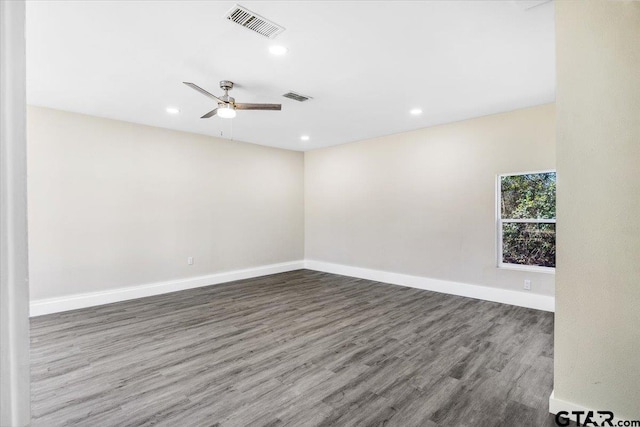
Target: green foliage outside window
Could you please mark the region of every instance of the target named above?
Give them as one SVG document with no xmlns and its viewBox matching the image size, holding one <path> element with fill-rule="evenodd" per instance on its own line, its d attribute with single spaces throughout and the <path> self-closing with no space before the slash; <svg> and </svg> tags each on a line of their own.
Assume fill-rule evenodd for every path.
<svg viewBox="0 0 640 427">
<path fill-rule="evenodd" d="M 543 221 L 554 219 L 556 214 L 556 176 L 555 172 L 506 176 L 501 177 L 501 185 L 500 204 L 502 224 L 502 262 L 505 263 L 536 266 L 555 267 L 556 250 L 555 245 L 555 223 Z M 509 222 L 509 220 L 541 220 L 538 222 Z"/>
</svg>

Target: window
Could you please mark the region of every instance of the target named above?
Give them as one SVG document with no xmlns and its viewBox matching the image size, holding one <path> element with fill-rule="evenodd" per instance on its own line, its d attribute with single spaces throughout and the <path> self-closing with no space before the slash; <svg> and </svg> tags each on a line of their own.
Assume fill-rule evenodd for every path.
<svg viewBox="0 0 640 427">
<path fill-rule="evenodd" d="M 556 171 L 551 171 L 503 175 L 498 176 L 498 267 L 509 267 L 553 272 L 555 268 L 556 248 L 555 240 L 556 230 Z"/>
</svg>

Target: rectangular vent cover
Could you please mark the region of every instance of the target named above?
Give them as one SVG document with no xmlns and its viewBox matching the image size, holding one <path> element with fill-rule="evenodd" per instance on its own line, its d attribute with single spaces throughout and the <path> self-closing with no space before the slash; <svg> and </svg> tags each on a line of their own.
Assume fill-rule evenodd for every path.
<svg viewBox="0 0 640 427">
<path fill-rule="evenodd" d="M 284 97 L 301 102 L 307 101 L 307 100 L 311 99 L 311 97 L 302 95 L 294 92 L 289 92 L 283 95 Z"/>
<path fill-rule="evenodd" d="M 283 32 L 285 28 L 256 14 L 253 12 L 237 4 L 229 10 L 225 17 L 229 20 L 240 25 L 265 37 L 273 39 L 279 34 Z"/>
</svg>

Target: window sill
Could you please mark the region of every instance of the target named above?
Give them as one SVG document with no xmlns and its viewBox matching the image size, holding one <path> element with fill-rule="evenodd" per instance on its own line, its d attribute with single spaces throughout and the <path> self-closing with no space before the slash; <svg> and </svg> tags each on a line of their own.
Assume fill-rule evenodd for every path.
<svg viewBox="0 0 640 427">
<path fill-rule="evenodd" d="M 555 274 L 556 269 L 552 267 L 532 266 L 523 265 L 515 264 L 502 264 L 502 263 L 497 266 L 498 269 L 514 270 L 530 272 L 551 274 Z"/>
</svg>

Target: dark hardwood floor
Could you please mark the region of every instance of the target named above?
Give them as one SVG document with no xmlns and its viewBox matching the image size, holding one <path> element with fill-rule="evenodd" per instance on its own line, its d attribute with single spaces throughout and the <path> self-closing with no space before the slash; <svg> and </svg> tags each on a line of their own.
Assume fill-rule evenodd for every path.
<svg viewBox="0 0 640 427">
<path fill-rule="evenodd" d="M 553 374 L 553 314 L 539 311 L 311 271 L 304 270 L 40 317 L 32 319 L 32 392 L 33 426 L 55 427 L 65 425 L 98 426 L 352 426 L 555 426 L 553 419 L 547 412 Z"/>
</svg>

